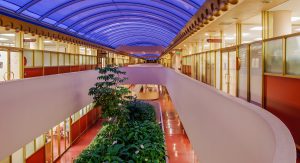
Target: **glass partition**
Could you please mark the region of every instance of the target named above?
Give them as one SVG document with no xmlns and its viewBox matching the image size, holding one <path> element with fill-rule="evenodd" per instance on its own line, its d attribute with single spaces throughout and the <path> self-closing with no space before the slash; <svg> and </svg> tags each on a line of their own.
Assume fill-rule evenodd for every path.
<svg viewBox="0 0 300 163">
<path fill-rule="evenodd" d="M 237 81 L 236 74 L 237 73 L 236 66 L 236 52 L 237 51 L 233 50 L 229 52 L 229 80 L 228 78 L 229 82 L 229 94 L 233 95 L 231 96 L 236 96 Z"/>
<path fill-rule="evenodd" d="M 207 73 L 206 78 L 206 83 L 209 84 L 211 83 L 211 57 L 209 52 L 208 52 L 204 55 L 206 55 L 206 75 Z"/>
<path fill-rule="evenodd" d="M 59 53 L 59 66 L 64 66 L 65 64 L 64 65 L 65 60 L 64 53 Z"/>
<path fill-rule="evenodd" d="M 261 104 L 262 96 L 262 44 L 260 41 L 259 43 L 255 43 L 250 45 L 250 101 L 259 104 Z"/>
<path fill-rule="evenodd" d="M 33 154 L 35 152 L 35 148 L 34 141 L 33 141 L 29 143 L 25 146 L 26 151 L 25 156 L 26 154 L 26 158 L 27 158 Z"/>
<path fill-rule="evenodd" d="M 287 38 L 286 43 L 286 73 L 290 75 L 300 75 L 300 36 L 297 36 L 293 37 Z"/>
<path fill-rule="evenodd" d="M 51 52 L 51 66 L 58 66 L 58 54 L 57 53 Z"/>
<path fill-rule="evenodd" d="M 25 149 L 21 148 L 20 149 L 13 153 L 11 157 L 11 163 L 20 163 L 24 162 L 24 150 Z"/>
<path fill-rule="evenodd" d="M 244 45 L 244 46 L 239 47 L 239 62 L 238 60 L 239 66 L 238 64 L 239 69 L 238 74 L 239 72 L 239 80 L 238 85 L 239 83 L 238 90 L 238 96 L 243 99 L 247 100 L 247 91 L 248 85 L 247 87 L 248 81 L 247 82 L 248 76 L 248 45 Z"/>
<path fill-rule="evenodd" d="M 50 54 L 51 56 L 50 52 L 44 52 L 44 66 L 49 67 L 47 66 L 51 66 L 51 58 Z"/>
<path fill-rule="evenodd" d="M 282 66 L 283 43 L 283 40 L 281 39 L 277 39 L 279 40 L 275 40 L 267 41 L 265 44 L 265 72 L 269 73 L 273 73 L 280 74 L 282 73 L 283 64 Z"/>
<path fill-rule="evenodd" d="M 211 75 L 210 86 L 211 84 L 214 88 L 215 86 L 215 52 L 211 52 L 210 55 L 210 65 L 211 69 L 210 67 L 211 71 Z"/>
<path fill-rule="evenodd" d="M 229 64 L 228 66 L 229 62 L 228 64 L 229 61 L 228 52 L 224 51 L 222 53 L 222 91 L 226 92 L 227 93 L 228 93 L 229 81 L 229 75 L 228 70 Z"/>
<path fill-rule="evenodd" d="M 29 67 L 33 67 L 33 51 L 29 50 L 25 50 L 23 51 L 24 59 L 24 64 L 26 68 Z"/>
<path fill-rule="evenodd" d="M 43 65 L 43 52 L 38 50 L 35 50 L 34 53 L 34 67 L 42 67 Z"/>
<path fill-rule="evenodd" d="M 65 59 L 64 57 L 65 63 L 65 65 L 68 66 L 70 65 L 70 54 L 65 54 Z"/>
<path fill-rule="evenodd" d="M 220 85 L 221 79 L 220 81 L 221 69 L 221 60 L 220 51 L 217 51 L 216 54 L 216 88 L 220 90 Z"/>
</svg>

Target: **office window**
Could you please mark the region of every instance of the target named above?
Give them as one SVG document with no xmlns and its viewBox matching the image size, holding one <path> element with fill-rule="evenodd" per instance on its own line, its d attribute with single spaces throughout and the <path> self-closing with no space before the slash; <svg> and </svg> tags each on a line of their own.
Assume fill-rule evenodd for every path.
<svg viewBox="0 0 300 163">
<path fill-rule="evenodd" d="M 274 73 L 278 74 L 282 73 L 282 53 L 283 47 L 282 39 L 278 39 L 280 40 L 273 40 L 266 42 L 266 44 L 265 49 L 266 47 L 265 54 L 265 72 L 270 73 Z"/>
<path fill-rule="evenodd" d="M 297 37 L 293 37 L 287 38 L 286 47 L 286 73 L 292 75 L 300 75 L 300 36 L 295 36 Z"/>
</svg>

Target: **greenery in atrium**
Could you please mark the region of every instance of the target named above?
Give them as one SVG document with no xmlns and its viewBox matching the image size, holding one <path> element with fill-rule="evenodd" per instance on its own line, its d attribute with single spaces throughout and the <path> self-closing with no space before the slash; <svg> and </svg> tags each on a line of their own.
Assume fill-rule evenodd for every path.
<svg viewBox="0 0 300 163">
<path fill-rule="evenodd" d="M 98 78 L 98 82 L 89 90 L 89 94 L 93 97 L 95 104 L 101 106 L 102 110 L 102 117 L 108 121 L 102 125 L 103 127 L 88 148 L 83 151 L 75 161 L 77 163 L 119 162 L 166 162 L 165 157 L 165 148 L 164 135 L 160 125 L 156 121 L 155 110 L 153 106 L 147 103 L 137 100 L 131 96 L 128 96 L 130 90 L 119 85 L 126 80 L 128 79 L 124 77 L 125 72 L 120 71 L 116 66 L 108 66 L 103 68 L 98 68 L 99 75 Z"/>
</svg>

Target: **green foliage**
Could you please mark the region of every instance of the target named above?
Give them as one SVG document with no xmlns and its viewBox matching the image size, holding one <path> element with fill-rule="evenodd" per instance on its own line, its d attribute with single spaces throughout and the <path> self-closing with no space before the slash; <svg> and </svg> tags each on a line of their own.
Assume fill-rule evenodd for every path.
<svg viewBox="0 0 300 163">
<path fill-rule="evenodd" d="M 97 82 L 94 87 L 90 88 L 89 93 L 90 96 L 92 96 L 95 104 L 102 107 L 102 117 L 105 118 L 112 118 L 113 122 L 119 123 L 122 122 L 126 121 L 129 117 L 128 116 L 128 110 L 124 108 L 124 104 L 125 106 L 132 98 L 131 96 L 127 96 L 130 92 L 128 89 L 120 86 L 118 86 L 122 83 L 127 80 L 127 78 L 123 76 L 127 73 L 124 72 L 119 70 L 119 68 L 114 66 L 108 65 L 107 67 L 101 68 L 97 68 L 99 75 L 96 79 L 100 82 Z"/>
<path fill-rule="evenodd" d="M 97 162 L 165 162 L 165 149 L 163 135 L 162 131 L 160 127 L 157 123 L 148 121 L 140 122 L 133 121 L 128 123 L 121 127 L 111 125 L 105 126 L 97 137 L 87 149 L 83 151 L 79 157 L 77 158 L 76 163 Z"/>
<path fill-rule="evenodd" d="M 142 102 L 144 101 L 135 100 L 130 102 L 129 102 L 127 106 L 126 107 L 129 111 L 129 116 L 131 120 L 138 121 L 146 121 L 144 120 L 154 121 L 156 120 L 154 107 L 148 103 Z"/>
</svg>

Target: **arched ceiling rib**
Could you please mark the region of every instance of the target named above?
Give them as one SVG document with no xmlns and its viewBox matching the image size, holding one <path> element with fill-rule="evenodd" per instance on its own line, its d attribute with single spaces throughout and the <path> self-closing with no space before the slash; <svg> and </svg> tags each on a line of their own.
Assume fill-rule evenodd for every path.
<svg viewBox="0 0 300 163">
<path fill-rule="evenodd" d="M 97 0 L 36 0 L 0 0 L 0 13 L 30 21 L 40 25 L 68 33 L 92 42 L 101 44 L 110 47 L 115 48 L 121 45 L 133 45 L 135 46 L 142 45 L 168 46 L 177 34 L 202 5 L 205 0 Z"/>
</svg>

